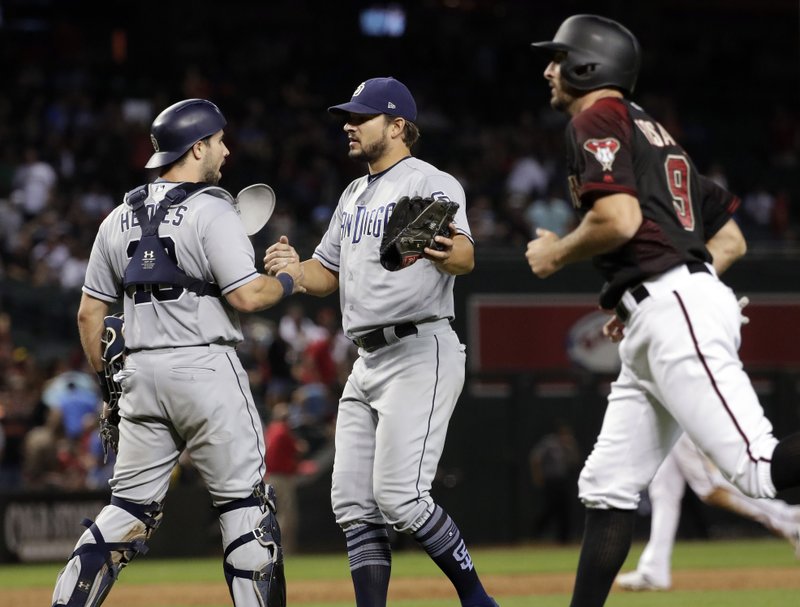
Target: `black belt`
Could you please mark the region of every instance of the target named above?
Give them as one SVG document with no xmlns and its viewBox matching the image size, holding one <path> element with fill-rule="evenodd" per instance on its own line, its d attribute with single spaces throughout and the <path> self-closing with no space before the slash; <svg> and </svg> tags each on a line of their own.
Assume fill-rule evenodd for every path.
<svg viewBox="0 0 800 607">
<path fill-rule="evenodd" d="M 638 305 L 651 295 L 643 284 L 641 284 L 628 290 Z M 711 272 L 704 262 L 692 261 L 685 264 L 690 273 L 704 273 L 711 274 Z M 622 322 L 626 322 L 631 314 L 625 306 L 621 299 L 615 307 L 615 313 Z"/>
<path fill-rule="evenodd" d="M 415 324 L 411 322 L 408 322 L 390 327 L 382 327 L 365 334 L 357 337 L 352 340 L 355 345 L 362 348 L 368 352 L 372 352 L 388 345 L 384 331 L 386 329 L 391 330 L 397 338 L 401 338 L 417 334 L 418 330 Z"/>
</svg>

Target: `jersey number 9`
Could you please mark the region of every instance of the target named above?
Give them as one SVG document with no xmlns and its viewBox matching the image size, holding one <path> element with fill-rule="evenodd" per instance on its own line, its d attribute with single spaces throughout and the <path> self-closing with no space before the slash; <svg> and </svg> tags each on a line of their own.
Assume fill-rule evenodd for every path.
<svg viewBox="0 0 800 607">
<path fill-rule="evenodd" d="M 694 230 L 695 224 L 690 191 L 690 167 L 685 157 L 681 155 L 669 155 L 665 162 L 665 169 L 668 187 L 673 198 L 674 209 L 683 228 L 688 231 Z"/>
</svg>

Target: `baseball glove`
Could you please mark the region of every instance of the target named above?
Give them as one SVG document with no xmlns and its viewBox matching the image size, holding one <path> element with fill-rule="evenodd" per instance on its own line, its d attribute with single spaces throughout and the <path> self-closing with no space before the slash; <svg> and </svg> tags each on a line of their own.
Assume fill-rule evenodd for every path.
<svg viewBox="0 0 800 607">
<path fill-rule="evenodd" d="M 450 236 L 449 225 L 453 220 L 459 204 L 445 199 L 422 198 L 417 196 L 412 198 L 404 197 L 398 201 L 386 226 L 380 248 L 380 263 L 386 270 L 395 271 L 408 267 L 422 257 L 426 247 L 441 250 L 440 245 L 433 240 L 436 235 Z"/>
<path fill-rule="evenodd" d="M 114 379 L 115 374 L 123 368 L 125 353 L 124 330 L 124 318 L 122 314 L 104 317 L 104 328 L 101 337 L 101 357 L 103 365 L 103 371 L 98 374 L 103 395 L 104 405 L 100 418 L 100 435 L 104 456 L 104 464 L 107 460 L 109 448 L 116 453 L 118 448 L 119 434 L 118 426 L 120 421 L 119 408 L 119 402 L 122 392 L 121 384 Z"/>
</svg>

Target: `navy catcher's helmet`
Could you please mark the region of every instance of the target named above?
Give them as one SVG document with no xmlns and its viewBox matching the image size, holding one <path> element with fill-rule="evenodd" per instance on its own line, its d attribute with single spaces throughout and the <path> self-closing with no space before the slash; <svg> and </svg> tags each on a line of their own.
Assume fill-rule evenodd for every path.
<svg viewBox="0 0 800 607">
<path fill-rule="evenodd" d="M 209 101 L 201 99 L 187 99 L 174 104 L 162 111 L 153 122 L 151 128 L 151 140 L 155 152 L 146 163 L 145 168 L 160 168 L 177 160 L 197 142 L 223 129 L 226 124 L 226 120 L 217 106 Z"/>
<path fill-rule="evenodd" d="M 565 52 L 567 57 L 560 63 L 562 79 L 569 85 L 579 91 L 588 91 L 608 87 L 618 88 L 629 94 L 633 92 L 641 63 L 640 46 L 635 36 L 626 28 L 617 22 L 607 18 L 595 15 L 574 15 L 565 20 L 559 28 L 553 40 L 533 43 L 532 46 L 553 52 Z"/>
</svg>

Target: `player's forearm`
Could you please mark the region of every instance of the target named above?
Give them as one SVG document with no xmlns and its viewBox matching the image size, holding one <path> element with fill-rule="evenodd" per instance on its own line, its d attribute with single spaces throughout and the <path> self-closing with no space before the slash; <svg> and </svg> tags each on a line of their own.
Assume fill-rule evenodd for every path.
<svg viewBox="0 0 800 607">
<path fill-rule="evenodd" d="M 586 259 L 612 251 L 624 245 L 637 233 L 642 221 L 641 211 L 637 199 L 625 194 L 615 194 L 598 199 L 575 230 L 558 241 L 558 257 L 561 266 Z"/>
<path fill-rule="evenodd" d="M 326 296 L 334 292 L 338 289 L 339 285 L 338 273 L 335 272 L 325 267 L 316 259 L 309 259 L 301 263 L 304 273 L 303 287 L 305 287 L 308 294 L 320 297 Z"/>
<path fill-rule="evenodd" d="M 474 268 L 474 248 L 471 242 L 466 236 L 460 235 L 453 238 L 453 247 L 449 257 L 442 263 L 436 264 L 445 272 L 452 275 L 462 275 L 471 272 Z"/>
<path fill-rule="evenodd" d="M 109 307 L 107 303 L 83 293 L 78 311 L 77 320 L 81 344 L 85 354 L 93 369 L 97 372 L 102 371 L 101 350 L 101 337 L 103 329 L 103 321 L 108 312 Z"/>
<path fill-rule="evenodd" d="M 727 223 L 705 244 L 713 260 L 713 265 L 718 275 L 720 275 L 725 271 L 736 261 L 746 253 L 747 248 L 746 241 L 737 224 L 733 219 L 729 219 Z"/>
<path fill-rule="evenodd" d="M 631 236 L 626 231 L 622 230 L 613 222 L 604 217 L 595 215 L 591 210 L 575 230 L 559 240 L 557 256 L 560 266 L 588 259 L 615 250 L 630 240 Z"/>
<path fill-rule="evenodd" d="M 274 305 L 284 297 L 284 284 L 276 277 L 261 274 L 255 279 L 226 294 L 226 299 L 238 312 L 250 313 L 266 309 Z"/>
</svg>

